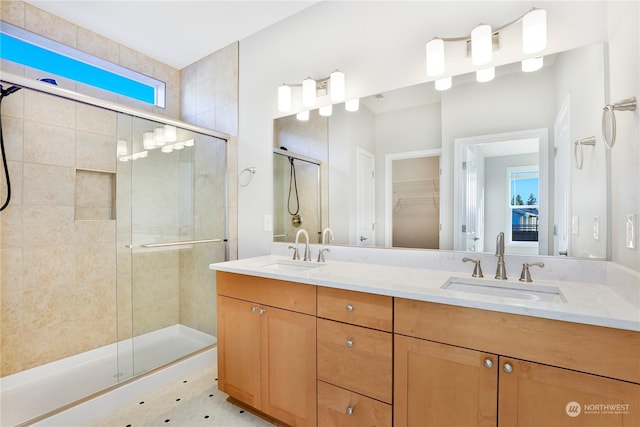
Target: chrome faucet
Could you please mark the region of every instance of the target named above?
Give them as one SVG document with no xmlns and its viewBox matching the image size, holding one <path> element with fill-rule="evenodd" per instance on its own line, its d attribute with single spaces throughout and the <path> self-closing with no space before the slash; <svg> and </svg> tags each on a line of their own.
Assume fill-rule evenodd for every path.
<svg viewBox="0 0 640 427">
<path fill-rule="evenodd" d="M 300 233 L 301 235 L 302 233 L 305 237 L 305 246 L 304 257 L 304 261 L 310 261 L 311 259 L 309 243 L 309 237 L 308 233 L 305 229 L 301 229 L 296 233 L 295 242 L 295 247 L 297 250 Z"/>
<path fill-rule="evenodd" d="M 322 244 L 325 244 L 330 242 L 330 241 L 334 240 L 334 236 L 332 230 L 328 227 L 324 229 L 322 233 Z M 325 240 L 325 237 L 328 232 L 329 237 L 329 241 Z"/>
<path fill-rule="evenodd" d="M 496 257 L 498 258 L 497 265 L 496 273 L 495 277 L 496 279 L 507 280 L 506 269 L 504 258 L 504 232 L 500 232 L 497 237 L 496 242 Z"/>
</svg>

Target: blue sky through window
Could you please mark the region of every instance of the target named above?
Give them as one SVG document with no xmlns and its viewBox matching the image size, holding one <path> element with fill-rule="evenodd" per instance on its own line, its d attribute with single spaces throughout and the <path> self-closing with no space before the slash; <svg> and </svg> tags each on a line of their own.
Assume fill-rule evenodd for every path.
<svg viewBox="0 0 640 427">
<path fill-rule="evenodd" d="M 112 92 L 136 99 L 154 105 L 158 105 L 157 100 L 157 86 L 128 77 L 122 74 L 138 74 L 130 70 L 126 70 L 126 73 L 121 74 L 73 57 L 69 55 L 28 42 L 21 37 L 16 37 L 4 31 L 0 35 L 0 57 L 6 60 L 17 63 L 49 73 Z M 3 23 L 3 29 L 12 27 Z M 115 64 L 110 64 L 112 68 L 121 67 Z M 96 62 L 107 62 L 96 58 Z M 58 43 L 48 41 L 50 45 Z M 71 52 L 71 48 L 64 47 Z M 40 38 L 34 34 L 34 38 Z M 141 75 L 146 79 L 152 79 Z"/>
</svg>

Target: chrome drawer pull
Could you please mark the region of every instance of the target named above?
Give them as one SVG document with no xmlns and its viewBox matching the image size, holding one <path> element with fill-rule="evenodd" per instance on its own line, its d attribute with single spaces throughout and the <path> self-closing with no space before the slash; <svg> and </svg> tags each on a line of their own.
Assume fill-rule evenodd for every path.
<svg viewBox="0 0 640 427">
<path fill-rule="evenodd" d="M 350 348 L 353 347 L 353 340 L 347 340 L 346 342 L 346 346 Z"/>
<path fill-rule="evenodd" d="M 350 304 L 349 303 L 346 307 L 346 311 L 348 312 L 352 312 L 353 310 L 353 306 Z"/>
<path fill-rule="evenodd" d="M 353 408 L 354 407 L 350 406 L 346 409 L 345 413 L 348 415 L 352 415 L 353 413 Z"/>
</svg>

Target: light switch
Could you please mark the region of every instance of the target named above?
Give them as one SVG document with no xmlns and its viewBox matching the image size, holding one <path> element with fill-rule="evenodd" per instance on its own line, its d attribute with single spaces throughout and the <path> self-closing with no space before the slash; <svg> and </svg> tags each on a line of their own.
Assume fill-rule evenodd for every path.
<svg viewBox="0 0 640 427">
<path fill-rule="evenodd" d="M 264 215 L 263 218 L 263 228 L 265 232 L 272 232 L 273 230 L 273 219 L 272 215 Z"/>
<path fill-rule="evenodd" d="M 575 215 L 572 217 L 571 229 L 572 235 L 579 235 L 579 217 Z"/>
<path fill-rule="evenodd" d="M 599 240 L 599 216 L 594 216 L 593 219 L 593 236 L 594 240 Z"/>
<path fill-rule="evenodd" d="M 635 215 L 631 214 L 627 215 L 626 226 L 626 247 L 630 249 L 635 249 Z"/>
</svg>

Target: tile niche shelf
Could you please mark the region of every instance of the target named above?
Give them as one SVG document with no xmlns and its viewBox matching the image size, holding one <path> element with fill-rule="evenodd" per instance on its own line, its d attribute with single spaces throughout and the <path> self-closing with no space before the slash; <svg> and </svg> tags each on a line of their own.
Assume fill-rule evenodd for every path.
<svg viewBox="0 0 640 427">
<path fill-rule="evenodd" d="M 75 192 L 75 219 L 79 221 L 111 220 L 115 220 L 115 173 L 103 171 L 84 169 L 76 169 Z"/>
</svg>

